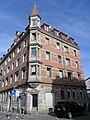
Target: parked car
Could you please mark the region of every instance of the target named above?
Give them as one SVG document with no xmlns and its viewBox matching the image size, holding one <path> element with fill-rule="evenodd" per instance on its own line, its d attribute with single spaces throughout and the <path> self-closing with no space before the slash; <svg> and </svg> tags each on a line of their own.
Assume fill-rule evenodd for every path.
<svg viewBox="0 0 90 120">
<path fill-rule="evenodd" d="M 62 101 L 64 102 L 59 102 L 55 105 L 54 109 L 55 115 L 59 117 L 63 115 L 63 116 L 69 118 L 70 120 L 73 116 L 73 115 L 77 114 L 81 114 L 85 115 L 86 113 L 86 109 L 84 107 L 73 101 Z"/>
</svg>

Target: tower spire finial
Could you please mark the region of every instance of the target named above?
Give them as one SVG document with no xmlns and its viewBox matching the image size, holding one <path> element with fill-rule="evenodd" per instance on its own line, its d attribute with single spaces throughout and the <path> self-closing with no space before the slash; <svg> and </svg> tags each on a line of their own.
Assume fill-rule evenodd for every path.
<svg viewBox="0 0 90 120">
<path fill-rule="evenodd" d="M 36 1 L 34 4 L 34 7 L 36 7 Z"/>
<path fill-rule="evenodd" d="M 32 11 L 32 15 L 37 15 L 38 13 L 38 11 L 36 7 L 36 3 L 35 1 L 34 7 Z"/>
</svg>

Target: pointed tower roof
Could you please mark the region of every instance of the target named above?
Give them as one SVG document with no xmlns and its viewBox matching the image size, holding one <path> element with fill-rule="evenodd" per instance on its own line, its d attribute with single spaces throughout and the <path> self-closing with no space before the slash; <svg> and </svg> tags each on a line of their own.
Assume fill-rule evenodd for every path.
<svg viewBox="0 0 90 120">
<path fill-rule="evenodd" d="M 36 4 L 35 4 L 33 9 L 32 12 L 31 17 L 36 16 L 38 16 L 41 20 L 41 16 L 40 18 L 38 11 L 36 7 Z M 30 16 L 29 15 L 29 17 L 30 17 Z"/>
<path fill-rule="evenodd" d="M 36 7 L 36 5 L 35 3 L 33 10 L 32 11 L 32 15 L 38 15 L 38 11 Z"/>
</svg>

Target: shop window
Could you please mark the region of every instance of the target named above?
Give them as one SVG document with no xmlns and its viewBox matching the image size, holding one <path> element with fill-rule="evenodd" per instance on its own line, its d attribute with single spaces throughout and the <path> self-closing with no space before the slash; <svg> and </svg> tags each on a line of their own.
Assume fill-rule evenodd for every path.
<svg viewBox="0 0 90 120">
<path fill-rule="evenodd" d="M 67 91 L 67 96 L 69 100 L 71 97 L 71 90 L 69 88 Z"/>
<path fill-rule="evenodd" d="M 65 92 L 62 88 L 61 91 L 61 99 L 65 99 Z"/>
</svg>

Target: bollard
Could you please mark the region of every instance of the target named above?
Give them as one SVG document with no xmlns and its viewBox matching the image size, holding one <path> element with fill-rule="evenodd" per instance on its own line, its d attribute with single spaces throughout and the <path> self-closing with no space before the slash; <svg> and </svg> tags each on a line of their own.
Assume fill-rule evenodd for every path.
<svg viewBox="0 0 90 120">
<path fill-rule="evenodd" d="M 10 119 L 11 114 L 7 114 L 7 116 L 6 114 L 7 120 L 11 120 Z"/>
<path fill-rule="evenodd" d="M 18 119 L 18 114 L 16 114 L 16 119 Z"/>
<path fill-rule="evenodd" d="M 10 116 L 6 117 L 9 119 L 7 120 L 10 120 Z"/>
</svg>

